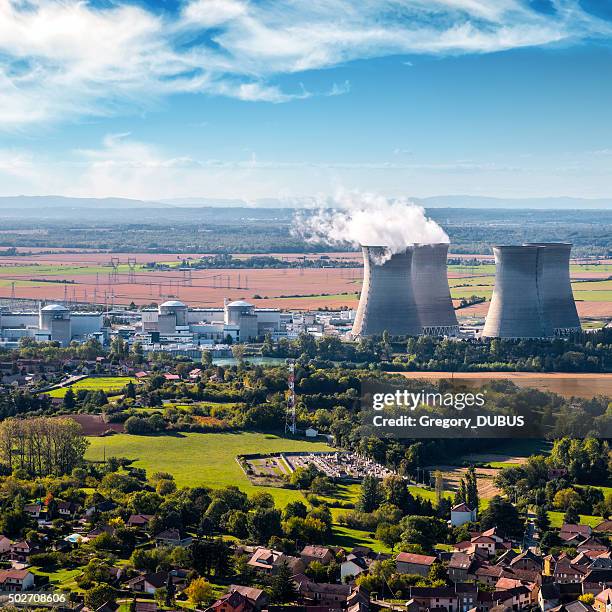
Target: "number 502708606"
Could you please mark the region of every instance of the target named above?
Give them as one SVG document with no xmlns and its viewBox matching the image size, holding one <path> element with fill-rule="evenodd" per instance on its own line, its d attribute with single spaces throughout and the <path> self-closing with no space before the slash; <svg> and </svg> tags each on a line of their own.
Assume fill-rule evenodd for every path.
<svg viewBox="0 0 612 612">
<path fill-rule="evenodd" d="M 67 597 L 65 593 L 59 592 L 26 592 L 22 593 L 12 593 L 8 594 L 8 598 L 9 602 L 15 605 L 50 604 L 61 604 L 66 603 Z"/>
</svg>

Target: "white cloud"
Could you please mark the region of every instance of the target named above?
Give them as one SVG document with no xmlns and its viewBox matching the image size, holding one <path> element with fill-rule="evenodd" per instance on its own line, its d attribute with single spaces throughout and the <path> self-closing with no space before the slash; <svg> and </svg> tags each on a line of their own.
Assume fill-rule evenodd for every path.
<svg viewBox="0 0 612 612">
<path fill-rule="evenodd" d="M 396 54 L 439 54 L 485 52 L 571 40 L 590 35 L 610 35 L 610 25 L 583 11 L 578 0 L 554 0 L 557 12 L 548 16 L 529 8 L 523 0 L 323 0 L 268 2 L 252 0 L 186 0 L 178 14 L 159 13 L 119 1 L 100 8 L 81 0 L 0 0 L 0 128 L 9 129 L 51 121 L 112 114 L 123 108 L 144 108 L 172 93 L 189 92 L 222 95 L 249 101 L 284 102 L 313 95 L 304 89 L 286 92 L 273 82 L 276 76 L 333 66 L 352 60 Z M 327 96 L 348 92 L 348 85 L 330 84 Z"/>
</svg>

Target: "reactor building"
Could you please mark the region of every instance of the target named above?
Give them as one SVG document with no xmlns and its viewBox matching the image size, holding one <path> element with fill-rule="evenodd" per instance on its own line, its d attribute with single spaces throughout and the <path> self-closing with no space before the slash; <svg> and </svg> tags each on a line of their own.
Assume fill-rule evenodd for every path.
<svg viewBox="0 0 612 612">
<path fill-rule="evenodd" d="M 412 287 L 412 249 L 409 248 L 400 253 L 390 254 L 386 246 L 362 246 L 364 262 L 364 275 L 361 294 L 352 330 L 352 337 L 379 335 L 386 330 L 392 335 L 419 335 L 421 330 L 416 303 Z"/>
<path fill-rule="evenodd" d="M 569 273 L 569 261 L 571 245 L 566 243 L 535 243 L 522 245 L 494 247 L 496 270 L 494 291 L 481 337 L 516 338 L 542 338 L 566 334 L 581 329 L 572 292 Z"/>
<path fill-rule="evenodd" d="M 538 284 L 539 286 L 541 305 L 544 315 L 549 321 L 554 335 L 561 336 L 577 331 L 581 331 L 581 326 L 573 296 L 570 278 L 570 256 L 572 244 L 568 243 L 530 243 L 531 246 L 541 246 L 540 256 L 542 260 L 541 277 Z"/>
<path fill-rule="evenodd" d="M 412 250 L 412 266 L 411 273 L 413 293 L 416 302 L 421 334 L 433 336 L 453 336 L 459 334 L 459 326 L 451 298 L 447 273 L 447 256 L 449 243 L 436 243 L 434 244 L 415 244 Z"/>
</svg>

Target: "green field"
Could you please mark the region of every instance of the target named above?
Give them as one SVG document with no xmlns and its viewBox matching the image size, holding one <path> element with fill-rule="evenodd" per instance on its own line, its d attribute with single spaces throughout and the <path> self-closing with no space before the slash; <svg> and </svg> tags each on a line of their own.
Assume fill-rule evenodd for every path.
<svg viewBox="0 0 612 612">
<path fill-rule="evenodd" d="M 173 474 L 179 486 L 195 486 L 202 485 L 216 488 L 234 484 L 249 494 L 259 491 L 268 491 L 274 496 L 278 504 L 283 506 L 290 501 L 303 498 L 302 493 L 294 490 L 266 487 L 255 487 L 250 482 L 235 459 L 238 454 L 269 453 L 285 451 L 316 451 L 331 450 L 325 443 L 281 438 L 274 435 L 244 432 L 240 433 L 191 433 L 155 436 L 138 436 L 121 434 L 110 437 L 90 438 L 91 443 L 86 456 L 89 460 L 102 460 L 105 451 L 106 457 L 117 456 L 135 459 L 135 467 L 144 467 L 149 475 L 158 471 L 165 471 Z"/>
<path fill-rule="evenodd" d="M 549 511 L 548 514 L 553 528 L 559 528 L 562 526 L 564 513 L 560 511 Z M 602 516 L 580 515 L 580 524 L 584 524 L 594 527 L 603 521 Z"/>
<path fill-rule="evenodd" d="M 75 393 L 80 390 L 102 390 L 107 393 L 120 392 L 127 383 L 131 381 L 137 384 L 137 380 L 131 377 L 99 377 L 95 378 L 87 378 L 76 382 L 70 386 Z M 50 396 L 63 398 L 66 392 L 69 387 L 61 387 L 63 388 L 54 389 L 46 393 Z"/>
</svg>

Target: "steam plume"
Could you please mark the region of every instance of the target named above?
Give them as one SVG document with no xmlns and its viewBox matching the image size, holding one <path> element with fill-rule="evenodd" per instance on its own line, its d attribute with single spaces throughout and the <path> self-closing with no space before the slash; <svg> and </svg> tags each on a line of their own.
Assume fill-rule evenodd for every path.
<svg viewBox="0 0 612 612">
<path fill-rule="evenodd" d="M 331 246 L 387 246 L 389 255 L 402 252 L 408 247 L 416 243 L 427 244 L 450 242 L 448 236 L 438 224 L 426 216 L 423 208 L 404 198 L 390 199 L 371 193 L 343 192 L 334 198 L 330 208 L 320 208 L 312 212 L 301 212 L 296 214 L 293 233 L 310 243 L 327 244 Z"/>
</svg>

